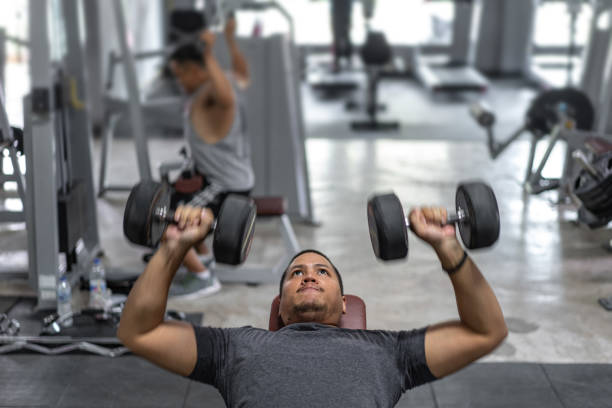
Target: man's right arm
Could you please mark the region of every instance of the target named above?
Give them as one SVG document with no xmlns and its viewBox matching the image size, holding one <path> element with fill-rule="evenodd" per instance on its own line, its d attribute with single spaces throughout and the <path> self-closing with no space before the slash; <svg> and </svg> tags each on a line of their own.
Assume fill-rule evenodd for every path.
<svg viewBox="0 0 612 408">
<path fill-rule="evenodd" d="M 209 210 L 195 209 L 177 209 L 176 216 L 179 226 L 169 226 L 166 232 L 167 237 L 150 261 L 130 292 L 123 311 L 117 335 L 124 345 L 133 352 L 161 367 L 184 376 L 189 375 L 195 367 L 197 359 L 197 348 L 195 334 L 191 325 L 183 322 L 165 322 L 164 318 L 169 288 L 173 278 L 185 255 L 194 243 L 204 239 L 212 222 L 212 214 Z"/>
<path fill-rule="evenodd" d="M 507 329 L 501 308 L 493 291 L 475 264 L 468 258 L 462 262 L 465 252 L 457 240 L 454 227 L 449 225 L 442 226 L 447 217 L 446 210 L 438 208 L 426 208 L 412 211 L 410 215 L 410 225 L 414 232 L 422 239 L 432 245 L 444 269 L 451 270 L 460 266 L 450 277 L 454 289 L 459 316 L 459 320 L 442 323 L 429 327 L 425 335 L 425 352 L 427 364 L 432 374 L 439 379 L 464 367 L 494 350 L 507 337 Z"/>
</svg>

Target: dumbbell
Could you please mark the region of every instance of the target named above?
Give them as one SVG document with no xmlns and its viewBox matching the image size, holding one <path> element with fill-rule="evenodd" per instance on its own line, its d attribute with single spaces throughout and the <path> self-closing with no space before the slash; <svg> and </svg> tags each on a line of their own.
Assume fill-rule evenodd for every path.
<svg viewBox="0 0 612 408">
<path fill-rule="evenodd" d="M 487 247 L 492 245 L 498 240 L 500 229 L 500 224 L 498 207 L 494 192 L 489 185 L 479 181 L 460 183 L 456 191 L 456 214 L 449 216 L 445 224 L 457 224 L 463 242 L 468 249 L 475 249 Z M 398 197 L 393 192 L 388 194 L 374 195 L 368 200 L 367 214 L 370 237 L 375 255 L 380 259 L 386 261 L 405 258 L 408 254 L 408 233 L 409 223 Z"/>
<path fill-rule="evenodd" d="M 597 157 L 590 161 L 581 150 L 572 151 L 572 156 L 584 170 L 579 172 L 574 180 L 572 187 L 572 192 L 580 201 L 588 211 L 599 217 L 608 218 L 612 213 L 612 153 L 606 153 Z"/>
<path fill-rule="evenodd" d="M 169 224 L 175 224 L 174 213 L 170 208 L 172 189 L 169 184 L 146 180 L 135 185 L 131 190 L 124 213 L 123 224 L 124 234 L 128 240 L 134 244 L 153 248 L 157 246 Z M 216 262 L 232 265 L 237 265 L 244 262 L 249 252 L 253 236 L 256 216 L 256 207 L 252 199 L 238 195 L 228 195 L 220 209 L 219 214 L 211 229 L 214 233 L 213 238 L 213 251 Z"/>
</svg>

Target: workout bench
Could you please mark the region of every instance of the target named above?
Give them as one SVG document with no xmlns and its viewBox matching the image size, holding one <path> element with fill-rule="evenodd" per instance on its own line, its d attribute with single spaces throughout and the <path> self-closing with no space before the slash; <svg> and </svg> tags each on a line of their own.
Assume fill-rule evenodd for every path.
<svg viewBox="0 0 612 408">
<path fill-rule="evenodd" d="M 216 265 L 211 268 L 215 273 L 219 280 L 223 282 L 242 282 L 250 284 L 271 283 L 277 283 L 289 261 L 294 254 L 301 250 L 290 220 L 286 213 L 287 203 L 285 197 L 273 196 L 261 196 L 253 198 L 257 208 L 257 220 L 268 219 L 278 223 L 285 251 L 278 261 L 273 266 L 261 265 L 243 265 L 235 267 L 220 265 Z M 160 176 L 163 181 L 168 181 L 170 171 L 175 170 L 185 171 L 189 166 L 189 162 L 178 161 L 176 162 L 164 162 L 159 166 Z M 195 192 L 200 186 L 180 178 L 174 184 L 180 183 L 184 194 L 185 188 L 191 184 Z"/>
</svg>

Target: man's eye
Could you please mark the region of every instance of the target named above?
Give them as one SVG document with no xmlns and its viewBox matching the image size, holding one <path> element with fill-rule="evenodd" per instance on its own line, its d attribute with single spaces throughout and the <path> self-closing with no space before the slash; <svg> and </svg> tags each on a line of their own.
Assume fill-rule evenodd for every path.
<svg viewBox="0 0 612 408">
<path fill-rule="evenodd" d="M 319 274 L 328 274 L 328 271 L 324 269 L 319 269 Z"/>
<path fill-rule="evenodd" d="M 302 271 L 300 270 L 295 270 L 293 273 L 294 276 L 301 275 L 302 273 Z"/>
</svg>

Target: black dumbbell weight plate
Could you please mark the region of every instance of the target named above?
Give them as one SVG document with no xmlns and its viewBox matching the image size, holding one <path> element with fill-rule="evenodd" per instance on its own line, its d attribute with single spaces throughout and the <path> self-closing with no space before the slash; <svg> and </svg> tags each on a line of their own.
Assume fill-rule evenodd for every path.
<svg viewBox="0 0 612 408">
<path fill-rule="evenodd" d="M 394 193 L 380 195 L 375 195 L 368 200 L 367 210 L 368 224 L 372 246 L 375 254 L 379 259 L 387 261 L 405 258 L 408 253 L 408 238 L 404 212 L 401 204 L 398 198 Z"/>
<path fill-rule="evenodd" d="M 603 180 L 597 180 L 589 173 L 585 170 L 582 170 L 574 181 L 573 190 L 575 195 L 588 207 L 602 201 L 602 197 L 608 197 L 612 189 L 612 154 L 607 154 L 594 161 L 593 165 L 603 176 Z"/>
<path fill-rule="evenodd" d="M 605 179 L 600 181 L 595 180 L 591 175 L 585 172 L 586 173 L 581 173 L 580 177 L 576 180 L 575 185 L 574 193 L 587 208 L 592 209 L 596 209 L 601 207 L 612 198 L 612 174 Z"/>
<path fill-rule="evenodd" d="M 167 223 L 155 217 L 155 213 L 158 208 L 164 207 L 169 208 L 171 194 L 171 190 L 168 185 L 150 180 L 146 180 L 140 182 L 133 187 L 128 198 L 127 204 L 124 212 L 123 225 L 124 234 L 130 242 L 139 245 L 149 247 L 155 247 L 159 242 L 167 225 Z"/>
<path fill-rule="evenodd" d="M 256 207 L 252 199 L 243 196 L 235 195 L 229 195 L 224 201 L 219 213 L 213 239 L 213 251 L 216 262 L 231 265 L 238 265 L 244 262 L 249 252 L 253 236 L 256 216 Z"/>
<path fill-rule="evenodd" d="M 468 182 L 459 185 L 456 192 L 456 206 L 457 212 L 463 211 L 467 219 L 458 223 L 458 228 L 462 239 L 467 248 L 472 249 L 484 248 L 492 245 L 497 241 L 500 231 L 500 223 L 498 206 L 495 196 L 491 187 L 484 183 L 480 182 Z"/>
<path fill-rule="evenodd" d="M 612 188 L 610 188 L 604 192 L 596 199 L 592 199 L 588 201 L 582 201 L 584 207 L 593 213 L 597 215 L 604 215 L 608 214 L 612 212 Z M 612 176 L 609 177 L 612 178 Z"/>
<path fill-rule="evenodd" d="M 603 180 L 597 180 L 589 173 L 585 170 L 582 170 L 579 174 L 574 183 L 574 193 L 583 201 L 587 202 L 596 201 L 603 195 L 612 188 L 612 177 L 608 177 Z"/>
</svg>

